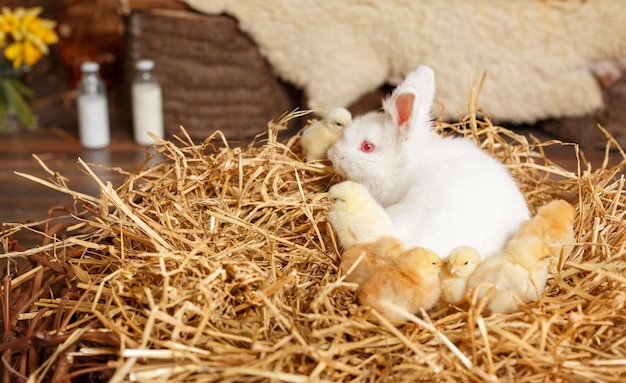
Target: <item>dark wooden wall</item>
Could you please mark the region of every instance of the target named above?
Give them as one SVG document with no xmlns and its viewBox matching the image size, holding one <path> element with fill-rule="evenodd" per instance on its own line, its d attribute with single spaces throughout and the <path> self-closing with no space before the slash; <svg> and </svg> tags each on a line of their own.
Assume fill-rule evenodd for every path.
<svg viewBox="0 0 626 383">
<path fill-rule="evenodd" d="M 164 97 L 164 114 L 166 133 L 179 132 L 179 125 L 183 125 L 193 138 L 201 139 L 220 129 L 229 138 L 247 140 L 266 130 L 266 123 L 299 106 L 300 96 L 296 90 L 278 79 L 251 39 L 240 31 L 236 21 L 226 16 L 211 16 L 185 10 L 158 10 L 133 11 L 128 20 L 128 35 L 127 58 L 131 63 L 141 58 L 149 58 L 155 61 L 155 73 L 162 84 Z"/>
</svg>

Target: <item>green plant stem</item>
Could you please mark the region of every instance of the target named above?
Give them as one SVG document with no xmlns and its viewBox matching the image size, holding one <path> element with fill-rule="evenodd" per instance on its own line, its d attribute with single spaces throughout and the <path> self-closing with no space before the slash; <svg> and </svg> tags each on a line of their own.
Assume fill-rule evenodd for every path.
<svg viewBox="0 0 626 383">
<path fill-rule="evenodd" d="M 7 110 L 13 109 L 15 112 L 20 122 L 24 127 L 28 127 L 33 123 L 34 119 L 28 100 L 34 96 L 32 90 L 15 78 L 0 78 L 0 117 L 4 116 Z"/>
</svg>

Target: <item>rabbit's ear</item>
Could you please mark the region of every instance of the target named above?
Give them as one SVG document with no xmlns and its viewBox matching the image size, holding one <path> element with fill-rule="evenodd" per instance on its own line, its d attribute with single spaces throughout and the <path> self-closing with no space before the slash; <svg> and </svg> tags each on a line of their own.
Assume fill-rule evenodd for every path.
<svg viewBox="0 0 626 383">
<path fill-rule="evenodd" d="M 434 73 L 432 69 L 426 66 L 420 66 L 418 69 L 408 74 L 404 81 L 396 88 L 388 99 L 383 102 L 383 110 L 389 115 L 403 137 L 406 138 L 412 129 L 418 129 L 430 120 L 430 111 L 433 103 L 435 92 L 435 84 Z"/>
<path fill-rule="evenodd" d="M 404 93 L 397 96 L 395 100 L 395 108 L 397 115 L 397 119 L 396 124 L 399 126 L 405 125 L 410 119 L 413 112 L 413 107 L 415 99 L 415 94 L 411 93 Z"/>
</svg>

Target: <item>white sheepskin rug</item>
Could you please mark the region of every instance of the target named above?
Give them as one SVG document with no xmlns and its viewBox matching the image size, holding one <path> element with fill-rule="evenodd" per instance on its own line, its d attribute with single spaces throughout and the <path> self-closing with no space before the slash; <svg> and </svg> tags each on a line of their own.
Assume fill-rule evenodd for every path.
<svg viewBox="0 0 626 383">
<path fill-rule="evenodd" d="M 446 106 L 444 117 L 455 119 L 466 110 L 469 89 L 487 72 L 487 79 L 482 90 L 480 103 L 496 120 L 529 123 L 545 118 L 582 116 L 602 107 L 602 86 L 598 84 L 620 76 L 622 68 L 620 58 L 626 57 L 626 14 L 623 0 L 447 0 L 443 1 L 367 0 L 337 0 L 329 1 L 283 0 L 248 1 L 232 0 L 185 0 L 193 9 L 210 14 L 227 14 L 236 18 L 242 31 L 251 36 L 278 76 L 304 90 L 310 108 L 348 107 L 362 96 L 386 83 L 394 83 L 423 63 L 434 68 L 437 78 L 438 99 Z"/>
</svg>

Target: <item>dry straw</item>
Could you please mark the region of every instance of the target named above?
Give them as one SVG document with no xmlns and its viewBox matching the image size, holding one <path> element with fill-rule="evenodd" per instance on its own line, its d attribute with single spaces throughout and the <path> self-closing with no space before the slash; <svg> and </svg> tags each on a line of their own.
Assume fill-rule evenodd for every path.
<svg viewBox="0 0 626 383">
<path fill-rule="evenodd" d="M 197 145 L 183 132 L 182 137 L 154 144 L 155 159 L 134 171 L 118 187 L 102 182 L 85 162 L 78 162 L 100 186 L 100 196 L 94 197 L 73 192 L 62 176 L 44 166 L 51 174 L 48 180 L 22 175 L 75 197 L 74 223 L 46 233 L 41 247 L 22 249 L 10 237 L 18 230 L 35 230 L 29 225 L 6 224 L 1 238 L 6 258 L 29 257 L 37 266 L 23 275 L 2 280 L 2 304 L 4 381 L 64 381 L 89 375 L 91 380 L 130 381 L 311 382 L 449 381 L 454 382 L 502 381 L 506 382 L 575 381 L 614 382 L 626 380 L 625 203 L 623 165 L 591 169 L 578 148 L 579 171 L 567 171 L 545 157 L 543 148 L 560 142 L 529 143 L 525 137 L 495 125 L 471 103 L 469 116 L 455 124 L 435 122 L 442 134 L 459 134 L 475 140 L 485 150 L 505 162 L 516 177 L 533 210 L 553 198 L 566 198 L 578 208 L 576 227 L 578 242 L 569 259 L 558 259 L 558 271 L 542 299 L 513 314 L 481 316 L 475 301 L 467 309 L 452 308 L 446 312 L 406 314 L 407 324 L 392 323 L 356 304 L 349 285 L 338 274 L 339 252 L 326 216 L 325 191 L 339 179 L 328 164 L 303 163 L 298 156 L 297 135 L 285 143 L 277 142 L 277 133 L 295 113 L 269 125 L 266 139 L 246 148 L 231 148 L 219 132 Z M 626 156 L 607 134 L 612 155 Z"/>
</svg>

